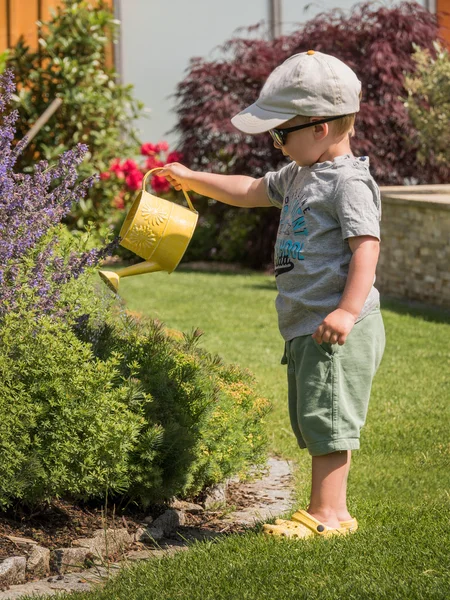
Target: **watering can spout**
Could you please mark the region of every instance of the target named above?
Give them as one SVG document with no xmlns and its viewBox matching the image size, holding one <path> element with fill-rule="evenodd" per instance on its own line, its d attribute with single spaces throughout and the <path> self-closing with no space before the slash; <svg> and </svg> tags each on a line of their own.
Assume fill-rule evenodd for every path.
<svg viewBox="0 0 450 600">
<path fill-rule="evenodd" d="M 119 270 L 115 272 L 111 271 L 100 271 L 98 272 L 103 281 L 106 283 L 111 290 L 117 293 L 119 288 L 120 278 L 139 274 L 155 272 L 163 270 L 161 266 L 158 263 L 149 261 L 145 261 Z"/>
<path fill-rule="evenodd" d="M 189 208 L 180 205 L 152 195 L 145 190 L 146 182 L 149 174 L 162 168 L 155 168 L 145 174 L 142 185 L 142 189 L 135 199 L 128 213 L 120 231 L 121 245 L 143 258 L 145 262 L 140 263 L 127 267 L 116 272 L 103 270 L 99 271 L 100 278 L 117 294 L 120 278 L 145 273 L 160 271 L 172 272 L 178 265 L 181 260 L 193 234 L 198 220 L 198 213 L 194 208 L 187 193 L 184 192 Z"/>
</svg>

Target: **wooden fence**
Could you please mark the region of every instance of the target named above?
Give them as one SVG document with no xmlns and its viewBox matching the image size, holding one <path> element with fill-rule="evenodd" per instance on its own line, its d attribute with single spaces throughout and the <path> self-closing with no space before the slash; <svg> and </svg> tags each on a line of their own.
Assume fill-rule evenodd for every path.
<svg viewBox="0 0 450 600">
<path fill-rule="evenodd" d="M 0 52 L 14 45 L 22 34 L 28 44 L 33 48 L 37 48 L 38 38 L 38 28 L 36 24 L 37 20 L 49 20 L 52 10 L 62 3 L 61 0 L 0 0 Z M 107 0 L 111 7 L 113 6 L 113 0 Z"/>
<path fill-rule="evenodd" d="M 445 39 L 447 47 L 450 51 L 450 0 L 436 0 L 436 11 L 439 17 L 439 22 L 440 28 L 439 32 L 441 36 Z"/>
</svg>

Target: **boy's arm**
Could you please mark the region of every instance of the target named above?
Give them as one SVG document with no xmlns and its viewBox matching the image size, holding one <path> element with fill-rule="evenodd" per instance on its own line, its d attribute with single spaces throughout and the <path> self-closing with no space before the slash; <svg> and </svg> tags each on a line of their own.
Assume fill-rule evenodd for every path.
<svg viewBox="0 0 450 600">
<path fill-rule="evenodd" d="M 377 238 L 370 236 L 358 236 L 347 239 L 353 255 L 350 263 L 348 276 L 342 297 L 337 309 L 328 315 L 319 326 L 312 336 L 319 344 L 325 342 L 343 344 L 354 325 L 363 307 L 374 281 L 376 267 L 379 255 L 380 242 Z"/>
<path fill-rule="evenodd" d="M 172 163 L 167 165 L 157 174 L 165 177 L 178 190 L 192 191 L 230 205 L 250 208 L 272 206 L 267 195 L 263 178 L 257 179 L 248 176 L 232 175 L 224 175 L 193 171 L 178 163 Z"/>
</svg>

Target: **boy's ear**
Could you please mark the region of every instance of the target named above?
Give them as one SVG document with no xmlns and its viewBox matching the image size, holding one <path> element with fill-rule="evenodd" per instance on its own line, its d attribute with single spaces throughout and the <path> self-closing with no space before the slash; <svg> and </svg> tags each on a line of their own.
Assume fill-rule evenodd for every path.
<svg viewBox="0 0 450 600">
<path fill-rule="evenodd" d="M 315 138 L 319 141 L 323 139 L 328 135 L 329 131 L 329 127 L 328 123 L 324 123 L 319 125 L 314 126 L 313 130 L 314 132 Z"/>
</svg>

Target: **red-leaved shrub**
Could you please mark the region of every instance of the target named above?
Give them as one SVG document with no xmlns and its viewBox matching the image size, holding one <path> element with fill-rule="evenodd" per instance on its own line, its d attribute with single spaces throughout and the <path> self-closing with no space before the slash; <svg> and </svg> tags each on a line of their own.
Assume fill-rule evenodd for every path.
<svg viewBox="0 0 450 600">
<path fill-rule="evenodd" d="M 413 44 L 434 51 L 432 43 L 439 37 L 436 16 L 414 2 L 405 2 L 392 8 L 378 7 L 372 3 L 356 5 L 348 16 L 339 9 L 324 13 L 299 26 L 295 33 L 273 40 L 233 38 L 223 48 L 223 57 L 217 60 L 193 59 L 188 73 L 177 89 L 177 106 L 178 122 L 175 129 L 182 135 L 180 147 L 186 164 L 195 169 L 226 173 L 246 174 L 261 178 L 268 170 L 276 170 L 284 164 L 282 154 L 273 147 L 268 134 L 248 136 L 237 131 L 229 122 L 232 116 L 255 101 L 270 72 L 292 54 L 312 49 L 336 56 L 349 65 L 362 81 L 363 95 L 361 109 L 356 122 L 356 134 L 351 144 L 356 155 L 368 155 L 371 160 L 372 173 L 380 185 L 402 184 L 406 182 L 437 183 L 448 181 L 450 170 L 446 165 L 438 165 L 430 161 L 421 165 L 417 159 L 417 135 L 404 105 L 404 74 L 414 72 Z M 250 232 L 241 251 L 242 261 L 255 267 L 267 264 L 270 260 L 276 224 L 272 211 L 266 211 L 266 217 L 260 218 L 254 234 Z M 223 211 L 237 210 L 215 205 L 216 225 L 225 220 L 216 218 Z M 223 260 L 231 257 L 222 255 L 220 246 L 215 255 Z M 222 239 L 226 239 L 226 233 L 221 226 Z M 235 226 L 238 220 L 230 219 Z"/>
</svg>

